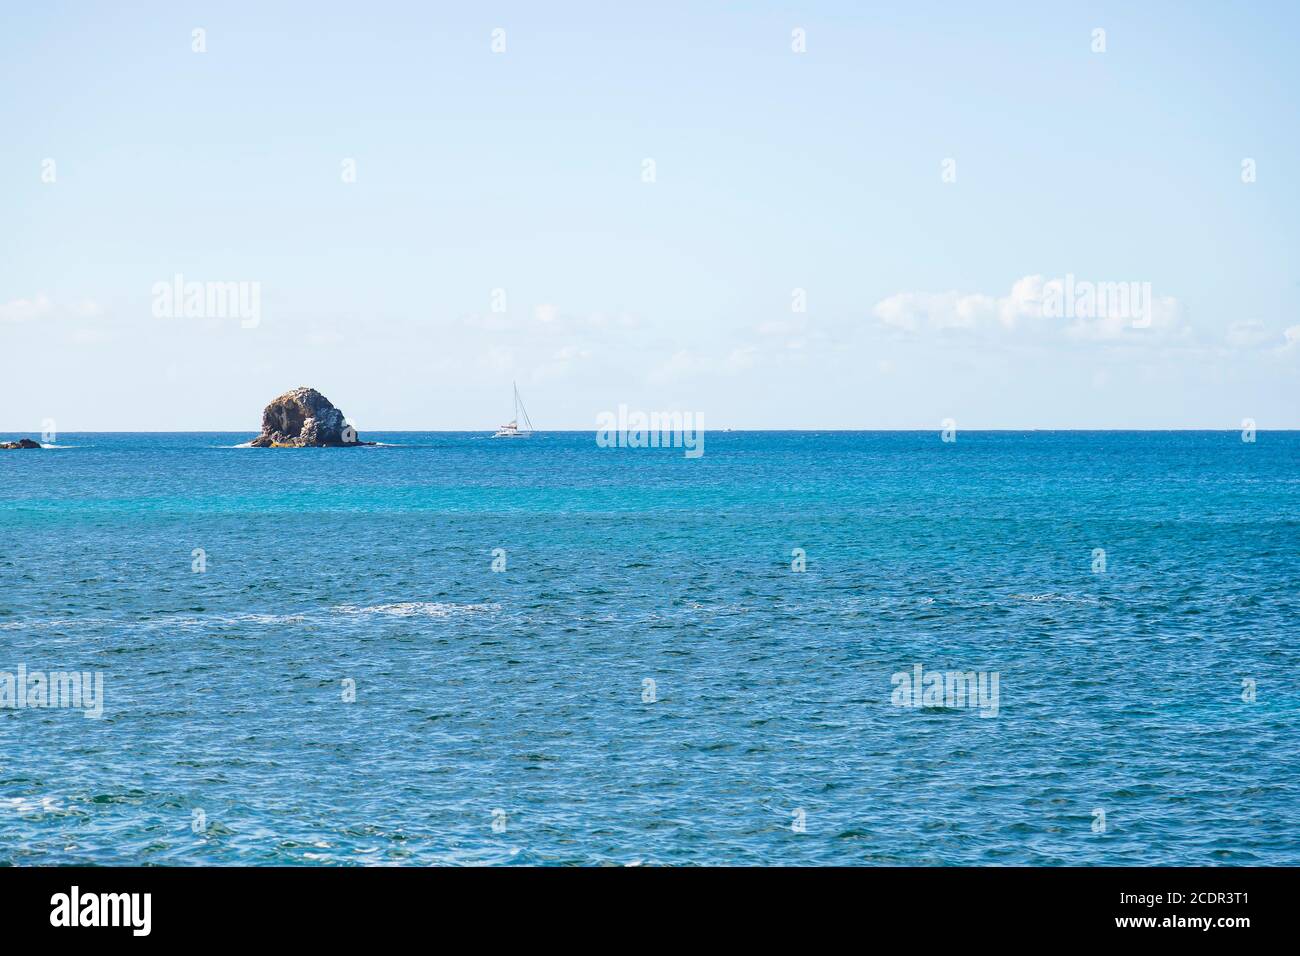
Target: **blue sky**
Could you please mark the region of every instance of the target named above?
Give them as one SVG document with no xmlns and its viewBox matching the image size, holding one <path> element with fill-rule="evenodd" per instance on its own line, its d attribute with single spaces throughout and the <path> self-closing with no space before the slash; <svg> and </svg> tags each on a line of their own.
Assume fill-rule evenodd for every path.
<svg viewBox="0 0 1300 956">
<path fill-rule="evenodd" d="M 908 3 L 410 4 L 289 4 L 34 4 L 6 9 L 0 46 L 0 332 L 0 433 L 30 433 L 52 418 L 61 430 L 256 430 L 265 401 L 300 383 L 318 387 L 365 429 L 489 429 L 509 415 L 515 378 L 539 428 L 593 428 L 599 412 L 619 407 L 696 411 L 709 427 L 937 428 L 948 417 L 962 427 L 1237 427 L 1248 416 L 1262 429 L 1300 427 L 1300 131 L 1297 5 L 1192 3 Z M 1090 282 L 1150 282 L 1155 320 L 1146 327 L 1041 315 L 1041 289 L 1069 275 Z M 259 283 L 260 319 L 156 317 L 152 289 L 179 273 L 189 281 Z M 192 51 L 193 29 L 205 29 L 206 53 Z M 792 51 L 792 30 L 805 30 L 806 53 Z M 1242 182 L 1244 159 L 1255 161 L 1256 181 Z M 505 52 L 492 52 L 493 30 L 504 30 Z M 1095 28 L 1105 29 L 1105 52 L 1093 52 Z"/>
</svg>

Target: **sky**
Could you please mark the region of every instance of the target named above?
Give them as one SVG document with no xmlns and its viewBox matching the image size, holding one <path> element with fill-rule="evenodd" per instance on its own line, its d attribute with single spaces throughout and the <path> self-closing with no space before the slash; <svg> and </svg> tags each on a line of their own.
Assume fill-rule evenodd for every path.
<svg viewBox="0 0 1300 956">
<path fill-rule="evenodd" d="M 365 430 L 490 430 L 510 417 L 515 380 L 538 429 L 591 429 L 603 410 L 690 410 L 710 428 L 1015 428 L 1239 428 L 1248 417 L 1262 430 L 1300 427 L 1300 6 L 1292 3 L 539 3 L 372 3 L 49 3 L 6 6 L 0 27 L 0 438 L 42 431 L 257 430 L 265 403 L 299 384 L 317 387 Z M 183 283 L 244 283 L 246 311 L 205 298 L 192 310 L 163 297 L 179 275 Z M 1127 307 L 1056 307 L 1065 284 L 1137 283 Z"/>
</svg>

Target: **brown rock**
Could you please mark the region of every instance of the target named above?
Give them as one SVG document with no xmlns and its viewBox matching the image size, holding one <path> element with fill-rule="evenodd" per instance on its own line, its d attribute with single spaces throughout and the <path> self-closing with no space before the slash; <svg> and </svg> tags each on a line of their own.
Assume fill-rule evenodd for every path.
<svg viewBox="0 0 1300 956">
<path fill-rule="evenodd" d="M 345 421 L 342 412 L 320 393 L 312 388 L 300 387 L 280 396 L 267 405 L 263 413 L 261 434 L 250 443 L 251 447 L 346 447 L 375 444 L 360 441 L 355 432 Z"/>
</svg>

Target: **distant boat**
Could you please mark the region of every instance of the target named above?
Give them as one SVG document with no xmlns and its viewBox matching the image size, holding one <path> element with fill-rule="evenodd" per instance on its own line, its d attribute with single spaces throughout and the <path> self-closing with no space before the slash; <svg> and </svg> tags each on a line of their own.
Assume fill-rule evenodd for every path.
<svg viewBox="0 0 1300 956">
<path fill-rule="evenodd" d="M 527 438 L 533 435 L 533 426 L 520 397 L 516 383 L 514 389 L 515 416 L 509 423 L 502 425 L 492 437 L 497 438 Z M 518 426 L 521 416 L 527 427 L 523 430 Z"/>
</svg>

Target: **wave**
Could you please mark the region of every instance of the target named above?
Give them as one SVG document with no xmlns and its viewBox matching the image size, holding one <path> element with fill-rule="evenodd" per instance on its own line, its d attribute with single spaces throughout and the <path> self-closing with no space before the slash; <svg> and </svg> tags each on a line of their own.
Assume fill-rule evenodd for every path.
<svg viewBox="0 0 1300 956">
<path fill-rule="evenodd" d="M 87 625 L 117 625 L 130 623 L 108 618 L 87 618 L 83 619 L 69 618 L 54 618 L 56 619 L 6 621 L 0 622 L 0 630 L 16 630 L 36 628 L 54 628 Z"/>
<path fill-rule="evenodd" d="M 219 614 L 208 616 L 172 616 L 153 621 L 142 622 L 142 626 L 147 628 L 170 627 L 174 626 L 181 627 L 238 624 L 245 623 L 262 624 L 303 623 L 307 618 L 306 614 L 247 613 Z"/>
<path fill-rule="evenodd" d="M 334 612 L 349 614 L 382 614 L 401 617 L 414 616 L 445 617 L 457 614 L 467 614 L 493 612 L 500 609 L 500 605 L 495 603 L 479 604 L 463 604 L 436 602 L 400 602 L 362 607 L 355 605 L 342 605 L 332 608 Z"/>
<path fill-rule="evenodd" d="M 405 447 L 397 443 L 375 442 L 367 442 L 360 447 Z M 212 447 L 227 449 L 244 448 L 249 448 L 253 447 L 253 439 L 236 445 L 224 446 L 226 445 Z"/>
<path fill-rule="evenodd" d="M 19 815 L 28 815 L 36 813 L 62 813 L 63 809 L 59 804 L 59 798 L 49 796 L 39 797 L 0 797 L 0 809 L 7 809 Z"/>
<path fill-rule="evenodd" d="M 0 620 L 0 631 L 19 630 L 69 629 L 91 627 L 133 628 L 148 631 L 172 628 L 186 629 L 247 624 L 256 625 L 279 625 L 318 622 L 339 614 L 380 614 L 398 617 L 422 616 L 439 618 L 465 614 L 492 613 L 501 609 L 497 603 L 396 602 L 369 606 L 348 605 L 336 606 L 322 612 L 307 610 L 295 613 L 267 613 L 257 612 L 194 614 L 170 614 L 137 620 L 104 617 L 54 618 L 35 620 Z"/>
<path fill-rule="evenodd" d="M 1066 603 L 1099 604 L 1099 599 L 1090 595 L 1071 595 L 1050 593 L 1034 594 L 1027 594 L 1020 593 L 1009 595 L 1012 600 L 1035 602 L 1055 602 Z"/>
</svg>

